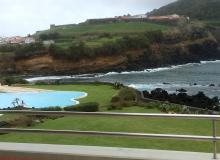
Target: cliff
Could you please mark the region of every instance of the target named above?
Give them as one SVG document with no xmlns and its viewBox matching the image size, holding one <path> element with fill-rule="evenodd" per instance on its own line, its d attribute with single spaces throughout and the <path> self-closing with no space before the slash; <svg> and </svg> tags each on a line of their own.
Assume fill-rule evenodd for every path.
<svg viewBox="0 0 220 160">
<path fill-rule="evenodd" d="M 6 61 L 1 61 L 0 66 L 0 73 L 2 74 L 11 73 L 16 74 L 39 75 L 56 75 L 75 74 L 92 73 L 96 73 L 112 71 L 121 71 L 138 70 L 142 70 L 148 68 L 164 66 L 176 64 L 182 64 L 192 62 L 198 62 L 201 60 L 209 60 L 216 59 L 220 58 L 220 54 L 217 48 L 218 48 L 217 41 L 213 38 L 208 37 L 206 38 L 198 39 L 192 42 L 187 41 L 183 41 L 179 43 L 171 44 L 152 44 L 148 49 L 132 50 L 120 55 L 99 56 L 95 58 L 84 58 L 80 60 L 76 61 L 69 60 L 67 59 L 55 58 L 48 53 L 48 54 L 36 56 L 32 56 L 24 59 L 15 60 L 10 63 Z"/>
</svg>

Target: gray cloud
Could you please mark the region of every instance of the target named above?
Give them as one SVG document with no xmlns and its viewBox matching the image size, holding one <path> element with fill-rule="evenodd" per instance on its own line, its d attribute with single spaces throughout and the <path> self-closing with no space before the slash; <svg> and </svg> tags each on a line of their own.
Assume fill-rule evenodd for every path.
<svg viewBox="0 0 220 160">
<path fill-rule="evenodd" d="M 35 31 L 40 30 L 47 29 L 50 24 L 59 24 L 78 23 L 90 18 L 107 17 L 111 17 L 117 15 L 121 15 L 129 13 L 134 14 L 145 13 L 155 8 L 157 8 L 176 0 L 112 0 L 52 0 L 0 0 L 0 36 L 23 35 L 30 33 L 34 33 Z"/>
</svg>

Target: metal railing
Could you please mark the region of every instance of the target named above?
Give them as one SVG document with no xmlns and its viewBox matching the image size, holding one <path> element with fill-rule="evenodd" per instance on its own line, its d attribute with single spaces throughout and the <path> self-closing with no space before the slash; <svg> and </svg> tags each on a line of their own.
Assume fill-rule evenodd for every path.
<svg viewBox="0 0 220 160">
<path fill-rule="evenodd" d="M 217 160 L 217 141 L 220 141 L 220 137 L 217 136 L 216 123 L 216 122 L 220 120 L 220 116 L 218 115 L 198 115 L 176 114 L 152 114 L 130 113 L 123 113 L 101 112 L 94 112 L 90 113 L 86 112 L 71 112 L 49 111 L 16 111 L 4 110 L 0 110 L 0 114 L 12 114 L 33 115 L 46 116 L 102 116 L 125 117 L 136 117 L 149 118 L 153 118 L 182 119 L 187 119 L 204 120 L 208 120 L 212 121 L 212 136 L 203 136 L 187 135 L 183 135 L 161 134 L 154 134 L 138 133 L 116 132 L 110 132 L 90 131 L 86 131 L 64 130 L 53 130 L 33 129 L 29 129 L 7 128 L 0 128 L 0 133 L 29 133 L 52 134 L 60 134 L 80 135 L 103 136 L 111 136 L 134 137 L 144 138 L 155 139 L 168 139 L 181 140 L 204 141 L 209 141 L 213 142 L 213 158 Z"/>
</svg>

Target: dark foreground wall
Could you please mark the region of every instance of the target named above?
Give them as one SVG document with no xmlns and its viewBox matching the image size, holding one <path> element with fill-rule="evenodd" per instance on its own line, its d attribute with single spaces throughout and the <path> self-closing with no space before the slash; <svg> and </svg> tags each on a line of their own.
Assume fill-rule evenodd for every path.
<svg viewBox="0 0 220 160">
<path fill-rule="evenodd" d="M 1 152 L 0 150 L 0 159 L 3 160 L 129 160 L 126 158 L 111 158 L 103 156 L 94 156 L 76 155 L 63 155 L 44 153 L 37 153 L 19 152 L 11 151 L 5 152 Z"/>
</svg>

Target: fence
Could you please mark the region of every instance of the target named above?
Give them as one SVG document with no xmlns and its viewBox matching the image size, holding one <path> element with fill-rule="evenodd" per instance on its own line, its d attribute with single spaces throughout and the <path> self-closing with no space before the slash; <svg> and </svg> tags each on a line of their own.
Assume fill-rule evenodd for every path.
<svg viewBox="0 0 220 160">
<path fill-rule="evenodd" d="M 212 136 L 204 136 L 186 135 L 164 134 L 156 134 L 138 133 L 116 132 L 110 132 L 90 131 L 86 131 L 64 130 L 53 130 L 33 129 L 29 129 L 7 128 L 0 128 L 0 133 L 29 133 L 52 134 L 61 134 L 80 135 L 103 136 L 111 136 L 134 137 L 144 138 L 155 139 L 170 139 L 181 140 L 204 141 L 209 141 L 213 142 L 213 158 L 217 160 L 217 141 L 220 141 L 220 137 L 217 136 L 216 132 L 216 122 L 220 120 L 220 116 L 218 115 L 198 115 L 176 114 L 152 114 L 130 113 L 123 113 L 101 112 L 94 112 L 90 113 L 86 112 L 68 112 L 46 111 L 48 112 L 42 111 L 14 111 L 2 110 L 1 109 L 0 114 L 15 114 L 30 115 L 35 116 L 33 115 L 48 116 L 100 116 L 123 117 L 136 117 L 149 118 L 153 118 L 182 119 L 187 119 L 204 120 L 208 120 L 212 121 Z"/>
</svg>

